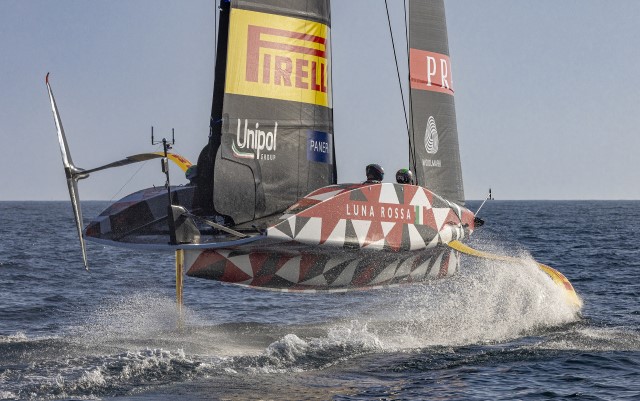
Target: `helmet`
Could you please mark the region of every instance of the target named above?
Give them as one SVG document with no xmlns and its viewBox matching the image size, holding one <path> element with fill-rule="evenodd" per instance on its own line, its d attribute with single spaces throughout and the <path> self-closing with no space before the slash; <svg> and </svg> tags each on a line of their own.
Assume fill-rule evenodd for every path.
<svg viewBox="0 0 640 401">
<path fill-rule="evenodd" d="M 384 176 L 384 171 L 382 167 L 380 165 L 376 164 L 370 164 L 366 166 L 366 176 L 368 181 L 382 181 Z"/>
<path fill-rule="evenodd" d="M 197 176 L 197 165 L 191 165 L 190 168 L 189 166 L 185 172 L 185 174 L 186 178 L 191 181 L 195 179 Z"/>
<path fill-rule="evenodd" d="M 404 168 L 399 170 L 398 170 L 396 174 L 396 179 L 397 183 L 404 184 L 413 184 L 413 179 L 414 179 L 412 171 L 408 169 Z"/>
</svg>

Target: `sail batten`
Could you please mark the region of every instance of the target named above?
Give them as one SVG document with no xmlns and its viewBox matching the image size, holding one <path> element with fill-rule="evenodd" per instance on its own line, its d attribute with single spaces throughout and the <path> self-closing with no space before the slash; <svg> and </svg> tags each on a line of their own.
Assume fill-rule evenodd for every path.
<svg viewBox="0 0 640 401">
<path fill-rule="evenodd" d="M 417 183 L 460 205 L 465 204 L 454 101 L 454 82 L 449 53 L 444 4 L 443 0 L 431 0 L 425 1 L 409 0 L 409 59 L 411 102 L 410 112 L 411 130 L 410 151 L 411 163 L 415 170 Z"/>
</svg>

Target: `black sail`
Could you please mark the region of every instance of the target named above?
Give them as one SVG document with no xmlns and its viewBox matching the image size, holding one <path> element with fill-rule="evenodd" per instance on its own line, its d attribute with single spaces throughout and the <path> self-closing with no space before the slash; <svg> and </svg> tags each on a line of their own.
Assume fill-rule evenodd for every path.
<svg viewBox="0 0 640 401">
<path fill-rule="evenodd" d="M 454 102 L 454 93 L 443 0 L 409 0 L 409 44 L 411 107 L 411 126 L 410 149 L 411 163 L 415 171 L 418 184 L 426 187 L 447 199 L 461 205 L 465 204 Z"/>
<path fill-rule="evenodd" d="M 333 119 L 331 102 L 330 15 L 328 0 L 281 0 L 259 1 L 237 0 L 222 6 L 221 13 L 227 12 L 228 22 L 221 16 L 220 41 L 227 41 L 217 48 L 226 54 L 218 58 L 217 63 L 224 63 L 224 71 L 217 65 L 212 116 L 212 132 L 208 147 L 204 149 L 200 157 L 204 165 L 198 164 L 199 176 L 197 197 L 200 208 L 229 216 L 238 224 L 279 213 L 313 190 L 336 182 L 333 136 Z M 224 90 L 220 101 L 221 84 L 221 80 L 224 84 Z M 226 22 L 229 30 L 223 33 Z"/>
</svg>

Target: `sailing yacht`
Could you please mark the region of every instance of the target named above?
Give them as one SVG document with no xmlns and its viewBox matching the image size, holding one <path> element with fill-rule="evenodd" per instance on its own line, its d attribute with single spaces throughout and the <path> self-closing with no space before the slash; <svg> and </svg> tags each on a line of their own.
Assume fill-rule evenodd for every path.
<svg viewBox="0 0 640 401">
<path fill-rule="evenodd" d="M 408 162 L 415 178 L 413 182 L 338 183 L 332 98 L 331 16 L 329 0 L 236 0 L 220 2 L 218 39 L 209 137 L 195 165 L 168 151 L 170 141 L 163 140 L 164 152 L 138 155 L 87 171 L 73 165 L 57 108 L 48 79 L 47 83 L 84 255 L 84 239 L 111 245 L 139 249 L 176 251 L 177 264 L 190 276 L 279 291 L 342 291 L 400 285 L 447 277 L 459 270 L 461 252 L 474 253 L 460 243 L 482 222 L 465 205 L 454 101 L 454 93 L 443 0 L 409 0 L 408 35 L 409 86 L 410 90 Z M 167 181 L 166 187 L 143 189 L 114 203 L 82 229 L 77 182 L 91 172 L 157 157 L 162 158 Z M 171 186 L 168 177 L 168 159 L 174 161 L 193 178 L 188 186 Z M 566 278 L 557 276 L 558 283 L 571 286 Z M 336 134 L 356 136 L 358 132 Z"/>
</svg>

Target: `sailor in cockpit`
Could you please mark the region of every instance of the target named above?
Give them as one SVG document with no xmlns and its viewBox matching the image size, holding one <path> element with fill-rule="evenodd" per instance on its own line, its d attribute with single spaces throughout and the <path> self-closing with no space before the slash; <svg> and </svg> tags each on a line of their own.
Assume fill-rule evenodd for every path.
<svg viewBox="0 0 640 401">
<path fill-rule="evenodd" d="M 414 177 L 412 171 L 408 169 L 404 168 L 399 170 L 398 170 L 396 174 L 396 179 L 397 183 L 402 184 L 409 184 L 413 185 L 414 183 Z"/>
<path fill-rule="evenodd" d="M 366 174 L 367 180 L 363 183 L 368 184 L 374 184 L 379 183 L 383 180 L 384 174 L 384 170 L 380 165 L 376 164 L 370 164 L 366 166 Z"/>
<path fill-rule="evenodd" d="M 197 179 L 198 174 L 197 165 L 193 165 L 189 166 L 185 172 L 185 176 L 189 181 L 188 185 L 197 185 L 196 179 Z"/>
</svg>

